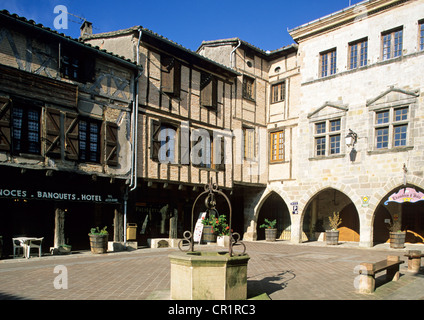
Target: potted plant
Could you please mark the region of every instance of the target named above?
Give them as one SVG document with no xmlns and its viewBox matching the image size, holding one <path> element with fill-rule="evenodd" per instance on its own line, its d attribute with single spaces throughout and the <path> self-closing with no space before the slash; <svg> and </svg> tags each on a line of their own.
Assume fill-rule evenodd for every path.
<svg viewBox="0 0 424 320">
<path fill-rule="evenodd" d="M 390 239 L 390 248 L 399 249 L 401 249 L 405 247 L 406 232 L 401 230 L 401 224 L 399 220 L 397 220 L 393 223 L 389 223 Z"/>
<path fill-rule="evenodd" d="M 275 218 L 273 221 L 271 221 L 266 218 L 264 219 L 265 223 L 261 225 L 260 224 L 260 228 L 265 228 L 265 240 L 268 241 L 276 241 L 277 231 L 277 230 L 275 227 L 275 226 L 277 222 Z"/>
<path fill-rule="evenodd" d="M 107 253 L 108 241 L 108 236 L 107 227 L 105 226 L 104 228 L 100 230 L 99 227 L 93 228 L 92 227 L 89 234 L 90 242 L 91 252 L 97 254 Z"/>
<path fill-rule="evenodd" d="M 214 230 L 217 236 L 217 245 L 225 247 L 229 246 L 230 237 L 229 236 L 230 232 L 230 228 L 228 224 L 226 219 L 226 215 L 220 215 L 215 221 Z"/>
<path fill-rule="evenodd" d="M 70 254 L 71 252 L 72 247 L 71 245 L 63 244 L 64 245 L 59 245 L 58 249 L 58 253 L 61 254 Z"/>
<path fill-rule="evenodd" d="M 210 213 L 207 216 L 202 218 L 203 229 L 202 236 L 202 242 L 207 244 L 216 242 L 216 238 L 217 238 L 214 228 L 215 227 L 217 223 L 216 222 L 217 219 L 214 214 Z"/>
<path fill-rule="evenodd" d="M 339 236 L 339 231 L 337 230 L 338 226 L 342 223 L 339 212 L 334 212 L 332 217 L 331 215 L 329 218 L 329 222 L 330 230 L 326 230 L 326 241 L 327 245 L 336 245 L 338 244 Z"/>
</svg>

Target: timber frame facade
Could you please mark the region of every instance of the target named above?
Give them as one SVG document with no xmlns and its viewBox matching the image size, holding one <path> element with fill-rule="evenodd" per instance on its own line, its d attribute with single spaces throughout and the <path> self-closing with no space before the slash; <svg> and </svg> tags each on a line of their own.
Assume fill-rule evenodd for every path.
<svg viewBox="0 0 424 320">
<path fill-rule="evenodd" d="M 193 52 L 141 26 L 93 35 L 91 23 L 84 22 L 80 40 L 71 39 L 4 12 L 1 18 L 14 23 L 0 26 L 0 168 L 8 172 L 10 182 L 18 175 L 30 178 L 29 172 L 44 175 L 39 185 L 49 185 L 43 180 L 59 181 L 62 175 L 83 177 L 97 188 L 107 185 L 119 194 L 122 200 L 115 203 L 92 204 L 89 210 L 95 222 L 115 225 L 113 241 L 122 241 L 124 237 L 123 210 L 127 211 L 126 222 L 137 224 L 136 241 L 144 246 L 153 238 L 180 238 L 191 226 L 191 204 L 211 179 L 230 197 L 233 205 L 232 228 L 247 240 L 262 240 L 265 234 L 259 227 L 265 218 L 276 219 L 279 239 L 294 242 L 324 240 L 328 217 L 332 212 L 339 211 L 343 219 L 340 231 L 342 241 L 353 241 L 366 248 L 388 240 L 387 222 L 399 221 L 408 233 L 410 242 L 424 243 L 424 232 L 423 203 L 394 204 L 388 197 L 405 191 L 424 196 L 423 167 L 423 83 L 420 76 L 424 49 L 424 28 L 423 3 L 412 0 L 368 0 L 288 31 L 296 43 L 273 51 L 264 51 L 238 38 L 205 41 Z M 25 124 L 24 136 L 33 138 L 34 119 L 39 119 L 39 140 L 21 145 L 11 124 Z M 93 142 L 94 153 L 83 144 L 91 126 L 99 131 L 98 140 Z M 51 201 L 52 212 L 77 211 L 79 201 L 71 202 L 72 207 L 66 208 L 58 201 Z M 4 202 L 14 199 L 19 189 L 2 186 L 8 195 L 0 198 Z M 80 56 L 65 56 L 69 46 L 77 46 Z M 346 145 L 344 139 L 350 133 L 356 133 L 355 145 Z M 31 40 L 31 32 L 39 33 L 44 36 Z M 217 206 L 226 214 L 224 203 Z"/>
<path fill-rule="evenodd" d="M 122 241 L 123 200 L 127 181 L 131 174 L 131 144 L 129 139 L 134 96 L 134 85 L 140 69 L 132 62 L 90 46 L 20 17 L 1 10 L 0 15 L 0 165 L 1 179 L 0 192 L 1 214 L 0 233 L 3 237 L 6 255 L 13 236 L 27 236 L 44 237 L 43 248 L 57 247 L 69 242 L 76 249 L 86 248 L 88 243 L 87 234 L 92 227 L 108 225 L 111 240 Z M 110 227 L 115 219 L 115 231 Z"/>
</svg>

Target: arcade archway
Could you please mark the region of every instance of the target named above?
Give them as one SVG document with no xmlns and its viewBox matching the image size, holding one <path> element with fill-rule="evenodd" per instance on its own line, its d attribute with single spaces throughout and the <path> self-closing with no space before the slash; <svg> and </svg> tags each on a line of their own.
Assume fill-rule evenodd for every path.
<svg viewBox="0 0 424 320">
<path fill-rule="evenodd" d="M 277 219 L 276 229 L 277 227 L 277 239 L 282 240 L 291 240 L 291 223 L 290 214 L 286 204 L 280 196 L 276 193 L 272 192 L 265 201 L 262 206 L 259 212 L 257 223 L 257 240 L 265 240 L 265 233 L 264 229 L 259 227 L 264 223 L 265 219 L 271 220 Z"/>
<path fill-rule="evenodd" d="M 374 244 L 389 242 L 390 236 L 388 225 L 396 221 L 400 221 L 401 229 L 406 232 L 406 243 L 424 243 L 424 189 L 411 185 L 406 186 L 401 186 L 391 191 L 383 198 L 375 211 L 373 226 L 373 240 Z"/>
<path fill-rule="evenodd" d="M 348 196 L 341 192 L 332 188 L 328 188 L 316 194 L 310 201 L 306 208 L 303 223 L 303 228 L 302 241 L 323 241 L 325 238 L 325 232 L 329 227 L 329 222 L 328 218 L 333 215 L 334 212 L 339 212 L 342 222 L 338 229 L 339 231 L 339 241 L 346 242 L 346 241 L 355 242 L 359 242 L 360 227 L 359 222 L 359 216 L 355 206 Z"/>
</svg>

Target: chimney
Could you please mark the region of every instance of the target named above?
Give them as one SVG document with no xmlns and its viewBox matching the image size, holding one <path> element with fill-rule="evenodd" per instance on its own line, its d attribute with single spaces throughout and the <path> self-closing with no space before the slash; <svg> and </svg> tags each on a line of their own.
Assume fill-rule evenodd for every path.
<svg viewBox="0 0 424 320">
<path fill-rule="evenodd" d="M 85 20 L 81 26 L 80 29 L 80 36 L 82 39 L 85 35 L 86 36 L 92 35 L 92 23 L 86 20 Z"/>
</svg>

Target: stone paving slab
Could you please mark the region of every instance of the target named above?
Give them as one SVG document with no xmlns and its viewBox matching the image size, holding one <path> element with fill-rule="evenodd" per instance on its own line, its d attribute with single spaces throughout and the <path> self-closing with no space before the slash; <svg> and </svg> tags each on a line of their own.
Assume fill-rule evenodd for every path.
<svg viewBox="0 0 424 320">
<path fill-rule="evenodd" d="M 248 266 L 248 299 L 265 293 L 273 300 L 424 300 L 424 272 L 414 276 L 407 271 L 407 258 L 403 256 L 407 249 L 397 250 L 380 247 L 365 249 L 346 244 L 334 247 L 312 244 L 303 244 L 295 245 L 284 241 L 272 243 L 260 241 L 256 242 L 245 242 L 250 259 Z M 53 256 L 33 257 L 29 259 L 10 259 L 0 260 L 0 299 L 7 300 L 169 300 L 170 272 L 169 254 L 178 250 L 174 248 L 162 248 L 160 249 L 141 249 L 133 251 L 95 255 L 88 253 L 74 254 L 67 256 Z M 366 295 L 357 293 L 354 285 L 356 276 L 354 269 L 362 262 L 374 262 L 385 259 L 389 255 L 399 255 L 405 262 L 401 267 L 401 279 L 397 282 L 384 283 L 378 277 L 376 293 Z M 67 271 L 67 288 L 54 288 L 64 284 L 60 277 L 64 275 L 63 269 Z M 212 246 L 196 246 L 195 250 L 223 250 Z M 424 251 L 424 246 L 413 248 Z"/>
</svg>

